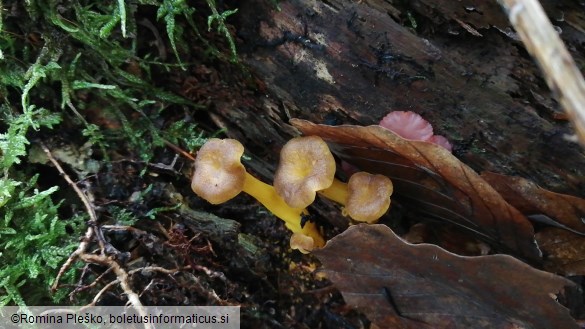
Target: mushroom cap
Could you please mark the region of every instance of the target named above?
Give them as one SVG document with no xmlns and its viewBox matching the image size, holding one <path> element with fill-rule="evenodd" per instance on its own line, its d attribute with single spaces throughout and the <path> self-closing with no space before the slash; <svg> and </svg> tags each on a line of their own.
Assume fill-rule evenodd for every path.
<svg viewBox="0 0 585 329">
<path fill-rule="evenodd" d="M 352 218 L 357 221 L 372 223 L 378 220 L 389 209 L 391 201 L 390 197 L 393 192 L 393 185 L 391 181 L 388 177 L 381 175 L 375 175 L 364 172 L 358 172 L 350 177 L 348 184 L 348 197 L 344 211 Z"/>
<path fill-rule="evenodd" d="M 394 111 L 389 113 L 380 121 L 379 125 L 393 132 L 403 138 L 412 140 L 427 141 L 433 136 L 433 129 L 430 123 L 423 118 L 419 114 L 409 111 Z"/>
<path fill-rule="evenodd" d="M 274 187 L 278 195 L 290 206 L 294 208 L 305 208 L 314 201 L 317 191 L 322 190 L 328 187 L 333 183 L 336 167 L 335 161 L 326 143 L 319 136 L 295 137 L 285 144 L 280 154 L 280 162 L 275 174 L 274 183 Z"/>
<path fill-rule="evenodd" d="M 213 204 L 219 204 L 228 201 L 237 195 L 242 191 L 244 183 L 246 171 L 240 159 L 244 151 L 244 147 L 239 141 L 232 139 L 223 139 L 211 138 L 204 144 L 198 152 L 195 161 L 195 170 L 193 176 L 191 185 L 192 189 L 197 195 Z"/>
<path fill-rule="evenodd" d="M 291 249 L 295 250 L 299 250 L 300 252 L 305 254 L 308 253 L 314 249 L 315 249 L 315 243 L 313 238 L 302 233 L 296 232 L 292 234 L 292 235 L 289 242 L 290 244 Z"/>
<path fill-rule="evenodd" d="M 433 135 L 429 140 L 429 142 L 433 143 L 442 147 L 446 149 L 451 153 L 453 148 L 450 142 L 444 136 L 440 135 Z"/>
<path fill-rule="evenodd" d="M 429 142 L 440 146 L 452 153 L 452 145 L 444 136 L 438 135 L 434 135 L 432 125 L 418 114 L 410 111 L 394 111 L 387 114 L 378 124 L 405 139 Z"/>
</svg>

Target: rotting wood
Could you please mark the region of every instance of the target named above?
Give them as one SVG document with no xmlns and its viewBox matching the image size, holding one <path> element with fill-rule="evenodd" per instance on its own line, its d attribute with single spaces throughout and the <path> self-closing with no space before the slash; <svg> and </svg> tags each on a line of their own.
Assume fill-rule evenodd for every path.
<svg viewBox="0 0 585 329">
<path fill-rule="evenodd" d="M 572 121 L 582 146 L 585 146 L 585 99 L 585 82 L 574 61 L 547 17 L 543 9 L 536 0 L 497 0 L 507 11 L 510 21 L 520 36 L 528 51 L 533 55 L 544 71 L 548 85 L 558 96 L 561 103 Z"/>
<path fill-rule="evenodd" d="M 440 32 L 415 34 L 412 30 L 396 22 L 396 10 L 382 0 L 362 2 L 293 0 L 280 2 L 280 11 L 261 1 L 252 1 L 241 4 L 238 26 L 241 54 L 256 76 L 265 82 L 266 101 L 255 108 L 232 104 L 218 107 L 216 113 L 221 116 L 233 136 L 243 138 L 246 146 L 253 153 L 262 149 L 275 159 L 280 145 L 294 134 L 287 122 L 292 116 L 320 123 L 374 124 L 390 110 L 410 110 L 418 112 L 434 124 L 436 133 L 445 135 L 455 143 L 455 155 L 477 171 L 488 170 L 527 178 L 549 189 L 577 195 L 585 193 L 585 157 L 582 150 L 564 139 L 564 135 L 572 133 L 566 122 L 555 122 L 548 116 L 540 113 L 544 103 L 555 105 L 547 91 L 538 90 L 538 68 L 519 50 L 520 44 L 497 29 L 481 30 L 482 38 L 469 35 L 451 36 Z M 256 163 L 256 168 L 265 170 L 272 165 L 265 163 Z M 543 102 L 536 102 L 531 94 L 545 97 Z M 489 66 L 471 66 L 484 62 Z M 503 50 L 506 58 L 500 57 Z"/>
<path fill-rule="evenodd" d="M 236 221 L 219 217 L 209 213 L 195 210 L 183 206 L 179 208 L 179 212 L 181 215 L 180 221 L 194 232 L 202 232 L 211 240 L 221 246 L 228 247 L 236 242 L 240 224 Z"/>
</svg>

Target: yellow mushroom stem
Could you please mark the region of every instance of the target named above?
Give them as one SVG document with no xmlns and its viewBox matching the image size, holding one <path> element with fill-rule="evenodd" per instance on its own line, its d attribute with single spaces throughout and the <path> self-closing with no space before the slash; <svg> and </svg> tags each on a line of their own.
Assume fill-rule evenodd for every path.
<svg viewBox="0 0 585 329">
<path fill-rule="evenodd" d="M 343 205 L 345 205 L 349 196 L 348 187 L 347 183 L 344 183 L 335 178 L 333 181 L 332 185 L 325 189 L 317 192 L 326 198 Z"/>
<path fill-rule="evenodd" d="M 353 174 L 348 183 L 343 183 L 336 179 L 331 186 L 324 190 L 318 192 L 323 196 L 344 206 L 343 211 L 343 215 L 348 215 L 356 221 L 373 223 L 386 213 L 390 206 L 391 201 L 390 197 L 393 191 L 393 185 L 390 179 L 382 175 L 374 175 L 364 172 L 360 172 Z"/>
<path fill-rule="evenodd" d="M 301 228 L 301 217 L 303 213 L 307 213 L 305 209 L 295 208 L 288 206 L 280 196 L 276 193 L 274 187 L 259 180 L 250 174 L 246 172 L 243 187 L 243 191 L 253 197 L 262 204 L 272 213 L 284 221 L 287 228 L 295 233 L 301 233 L 312 238 L 314 242 L 314 247 L 319 248 L 324 246 L 325 242 L 314 222 L 307 222 Z"/>
<path fill-rule="evenodd" d="M 211 138 L 199 151 L 195 160 L 195 170 L 193 175 L 191 187 L 197 195 L 213 204 L 220 204 L 233 198 L 243 191 L 252 196 L 276 216 L 285 221 L 286 227 L 294 233 L 306 235 L 305 243 L 299 249 L 304 252 L 324 246 L 325 242 L 315 224 L 307 221 L 301 228 L 302 213 L 307 212 L 303 208 L 294 208 L 286 204 L 284 200 L 278 196 L 273 186 L 264 183 L 249 174 L 241 162 L 241 157 L 244 152 L 244 147 L 239 141 L 232 139 L 222 139 Z M 312 243 L 312 248 L 306 247 Z"/>
</svg>

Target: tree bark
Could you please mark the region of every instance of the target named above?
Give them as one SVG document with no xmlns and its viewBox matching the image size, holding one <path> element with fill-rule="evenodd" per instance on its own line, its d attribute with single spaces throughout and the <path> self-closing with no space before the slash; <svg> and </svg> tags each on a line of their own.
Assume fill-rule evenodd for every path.
<svg viewBox="0 0 585 329">
<path fill-rule="evenodd" d="M 213 119 L 229 129 L 229 134 L 242 140 L 255 157 L 248 165 L 260 175 L 270 180 L 280 146 L 297 132 L 287 123 L 290 118 L 303 118 L 317 123 L 374 125 L 388 112 L 394 110 L 410 110 L 420 114 L 433 124 L 436 133 L 446 136 L 454 145 L 454 155 L 477 171 L 490 171 L 527 178 L 548 189 L 580 196 L 585 195 L 585 158 L 582 148 L 564 137 L 572 132 L 559 107 L 547 87 L 539 70 L 507 24 L 506 16 L 497 5 L 475 0 L 476 5 L 454 6 L 452 1 L 413 0 L 406 9 L 381 0 L 353 1 L 330 0 L 326 1 L 296 0 L 278 2 L 280 9 L 263 1 L 256 0 L 239 3 L 238 37 L 241 41 L 240 53 L 257 78 L 265 83 L 259 90 L 267 95 L 263 103 L 253 107 L 230 104 L 219 105 Z M 579 20 L 563 21 L 565 43 L 582 39 Z"/>
</svg>

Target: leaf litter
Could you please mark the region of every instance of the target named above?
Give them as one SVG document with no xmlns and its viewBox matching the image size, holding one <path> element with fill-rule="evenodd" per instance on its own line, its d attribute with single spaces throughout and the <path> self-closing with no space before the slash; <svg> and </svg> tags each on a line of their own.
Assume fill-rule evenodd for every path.
<svg viewBox="0 0 585 329">
<path fill-rule="evenodd" d="M 579 328 L 567 309 L 555 300 L 558 293 L 562 297 L 565 288 L 577 289 L 573 282 L 560 276 L 537 269 L 519 259 L 552 272 L 575 274 L 585 261 L 578 256 L 584 245 L 574 243 L 584 230 L 583 215 L 585 200 L 544 190 L 528 180 L 493 174 L 479 175 L 449 152 L 434 144 L 404 139 L 379 126 L 325 126 L 293 118 L 290 123 L 305 135 L 317 135 L 324 139 L 338 158 L 368 172 L 386 175 L 394 181 L 396 201 L 419 214 L 421 219 L 429 218 L 464 229 L 492 247 L 492 251 L 509 254 L 468 257 L 458 255 L 431 244 L 412 245 L 404 241 L 385 225 L 356 225 L 329 241 L 325 248 L 313 252 L 323 265 L 323 271 L 340 291 L 347 303 L 362 311 L 379 328 Z M 465 236 L 450 229 L 448 224 L 439 234 L 446 244 L 465 243 Z M 537 238 L 546 255 L 543 265 L 541 252 L 535 241 L 535 231 L 530 219 L 548 218 L 545 229 L 539 227 Z M 423 231 L 416 233 L 418 242 L 426 242 L 425 224 L 419 224 Z"/>
<path fill-rule="evenodd" d="M 503 199 L 501 195 L 474 171 L 442 147 L 426 142 L 405 140 L 392 132 L 379 126 L 355 126 L 351 125 L 333 126 L 320 125 L 293 118 L 290 123 L 306 135 L 317 135 L 327 141 L 333 152 L 343 160 L 348 162 L 367 172 L 386 175 L 394 182 L 396 200 L 410 205 L 423 215 L 459 226 L 503 252 L 509 253 L 528 260 L 538 262 L 541 254 L 534 239 L 534 231 L 531 223 L 527 218 Z"/>
<path fill-rule="evenodd" d="M 371 321 L 381 328 L 579 328 L 567 309 L 555 301 L 551 296 L 574 284 L 565 278 L 536 269 L 508 255 L 495 255 L 472 257 L 458 256 L 436 246 L 428 244 L 411 245 L 402 240 L 387 226 L 378 224 L 372 225 L 359 224 L 351 227 L 343 233 L 330 240 L 324 248 L 313 252 L 323 265 L 323 272 L 338 288 L 347 302 L 366 314 Z"/>
</svg>

